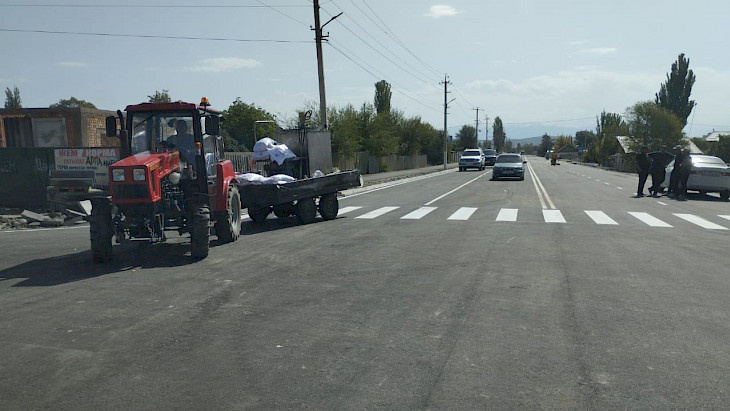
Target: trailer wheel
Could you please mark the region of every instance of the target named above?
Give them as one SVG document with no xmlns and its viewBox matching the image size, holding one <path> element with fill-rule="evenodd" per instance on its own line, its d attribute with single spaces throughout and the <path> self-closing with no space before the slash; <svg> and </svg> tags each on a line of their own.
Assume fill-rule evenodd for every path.
<svg viewBox="0 0 730 411">
<path fill-rule="evenodd" d="M 240 235 L 241 225 L 241 204 L 239 191 L 235 184 L 231 184 L 228 190 L 227 209 L 217 214 L 215 226 L 216 233 L 220 241 L 224 243 L 236 241 Z"/>
<path fill-rule="evenodd" d="M 296 210 L 293 204 L 281 204 L 273 206 L 273 212 L 277 218 L 281 219 L 285 219 L 290 217 L 295 214 Z"/>
<path fill-rule="evenodd" d="M 210 210 L 207 204 L 196 205 L 191 217 L 190 226 L 191 250 L 191 256 L 195 259 L 202 259 L 207 257 L 209 249 L 210 221 Z"/>
<path fill-rule="evenodd" d="M 96 198 L 92 200 L 92 208 L 91 215 L 89 219 L 90 229 L 90 239 L 93 262 L 98 264 L 111 261 L 112 251 L 112 245 L 113 227 L 111 213 L 111 202 L 105 198 Z"/>
<path fill-rule="evenodd" d="M 249 206 L 248 211 L 249 216 L 256 224 L 261 224 L 265 223 L 267 217 L 271 211 L 271 208 L 267 206 L 262 207 L 256 206 Z"/>
<path fill-rule="evenodd" d="M 300 224 L 308 224 L 314 221 L 316 216 L 317 211 L 317 207 L 315 203 L 314 198 L 308 198 L 297 201 L 297 218 Z"/>
<path fill-rule="evenodd" d="M 319 212 L 324 220 L 332 220 L 336 218 L 339 210 L 339 205 L 337 197 L 335 193 L 327 193 L 329 194 L 322 195 L 319 201 Z"/>
</svg>

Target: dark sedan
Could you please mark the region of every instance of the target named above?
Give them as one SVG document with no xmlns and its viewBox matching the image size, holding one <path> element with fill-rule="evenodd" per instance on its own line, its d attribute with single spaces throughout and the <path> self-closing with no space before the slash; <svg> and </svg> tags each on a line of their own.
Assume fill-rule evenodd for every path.
<svg viewBox="0 0 730 411">
<path fill-rule="evenodd" d="M 507 153 L 498 155 L 494 164 L 492 180 L 497 180 L 501 178 L 516 178 L 520 180 L 524 180 L 524 165 L 526 162 L 520 154 L 510 153 Z"/>
<path fill-rule="evenodd" d="M 485 159 L 485 165 L 492 166 L 495 164 L 498 154 L 495 150 L 491 149 L 484 149 L 483 151 Z"/>
</svg>

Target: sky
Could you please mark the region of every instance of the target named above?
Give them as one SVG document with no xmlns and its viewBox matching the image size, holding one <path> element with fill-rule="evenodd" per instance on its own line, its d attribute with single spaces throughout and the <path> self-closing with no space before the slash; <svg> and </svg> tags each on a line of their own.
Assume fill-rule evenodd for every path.
<svg viewBox="0 0 730 411">
<path fill-rule="evenodd" d="M 730 128 L 730 2 L 723 0 L 669 1 L 649 0 L 501 0 L 320 0 L 320 17 L 329 40 L 323 45 L 327 105 L 334 108 L 373 102 L 376 81 L 387 80 L 393 89 L 391 107 L 443 129 L 444 121 L 444 79 L 448 79 L 448 130 L 454 136 L 463 125 L 474 125 L 479 113 L 479 139 L 491 138 L 493 118 L 500 117 L 509 140 L 595 129 L 597 117 L 603 111 L 622 114 L 637 102 L 654 99 L 678 55 L 684 52 L 697 79 L 690 97 L 698 103 L 684 130 L 690 138 Z M 227 109 L 236 98 L 272 113 L 283 122 L 295 117 L 298 111 L 319 105 L 313 5 L 311 0 L 284 0 L 132 1 L 123 3 L 106 0 L 0 0 L 0 89 L 18 87 L 24 107 L 45 107 L 71 96 L 91 102 L 101 109 L 115 110 L 144 101 L 158 90 L 168 90 L 173 100 L 196 102 L 206 95 L 214 108 Z"/>
</svg>

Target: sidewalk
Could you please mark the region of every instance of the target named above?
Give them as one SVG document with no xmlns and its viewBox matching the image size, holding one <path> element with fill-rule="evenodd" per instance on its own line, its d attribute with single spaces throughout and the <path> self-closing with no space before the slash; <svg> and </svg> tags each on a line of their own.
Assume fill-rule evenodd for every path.
<svg viewBox="0 0 730 411">
<path fill-rule="evenodd" d="M 443 171 L 444 169 L 443 165 L 438 165 L 422 168 L 414 169 L 372 174 L 368 174 L 362 175 L 364 186 L 368 186 L 385 182 L 392 181 L 422 175 Z M 453 169 L 458 167 L 458 163 L 449 163 L 446 169 Z"/>
</svg>

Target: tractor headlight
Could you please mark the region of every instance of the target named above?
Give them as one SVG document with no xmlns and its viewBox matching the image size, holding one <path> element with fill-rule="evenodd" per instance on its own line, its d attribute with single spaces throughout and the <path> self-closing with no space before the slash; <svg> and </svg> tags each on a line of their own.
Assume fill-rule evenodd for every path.
<svg viewBox="0 0 730 411">
<path fill-rule="evenodd" d="M 136 181 L 144 181 L 146 177 L 146 169 L 133 169 L 133 180 Z"/>
<path fill-rule="evenodd" d="M 113 169 L 112 172 L 113 177 L 113 181 L 118 182 L 125 181 L 125 178 L 124 169 Z"/>
</svg>

